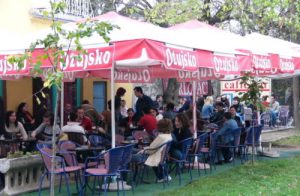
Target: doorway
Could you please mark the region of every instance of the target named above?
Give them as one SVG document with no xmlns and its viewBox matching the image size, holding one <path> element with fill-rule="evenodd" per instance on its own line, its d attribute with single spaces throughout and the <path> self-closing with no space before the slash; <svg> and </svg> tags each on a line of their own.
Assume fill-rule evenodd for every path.
<svg viewBox="0 0 300 196">
<path fill-rule="evenodd" d="M 106 108 L 106 82 L 105 82 L 98 81 L 93 83 L 93 105 L 97 111 L 98 113 L 102 113 Z"/>
</svg>

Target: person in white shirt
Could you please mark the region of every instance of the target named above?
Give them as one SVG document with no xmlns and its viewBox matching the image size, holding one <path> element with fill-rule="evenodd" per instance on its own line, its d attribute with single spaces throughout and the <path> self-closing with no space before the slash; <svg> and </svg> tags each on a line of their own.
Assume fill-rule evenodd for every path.
<svg viewBox="0 0 300 196">
<path fill-rule="evenodd" d="M 84 128 L 82 126 L 81 127 L 79 122 L 76 122 L 77 116 L 77 114 L 75 113 L 70 113 L 70 121 L 63 127 L 62 128 L 61 133 L 59 137 L 59 141 L 68 140 L 72 141 L 81 145 L 83 145 L 87 143 L 87 141 L 88 141 L 86 137 Z"/>
</svg>

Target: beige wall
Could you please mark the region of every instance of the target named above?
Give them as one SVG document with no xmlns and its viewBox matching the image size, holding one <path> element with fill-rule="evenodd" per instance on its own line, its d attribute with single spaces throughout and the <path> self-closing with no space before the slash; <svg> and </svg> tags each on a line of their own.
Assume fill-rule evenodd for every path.
<svg viewBox="0 0 300 196">
<path fill-rule="evenodd" d="M 96 78 L 86 78 L 84 79 L 83 80 L 83 97 L 82 95 L 83 100 L 86 99 L 90 101 L 92 104 L 93 100 L 93 82 L 98 81 L 106 81 L 107 87 L 107 92 L 106 90 L 107 96 L 107 100 L 109 100 L 111 99 L 110 82 L 105 80 L 101 80 Z M 126 93 L 124 97 L 125 101 L 126 99 L 127 107 L 132 107 L 132 102 L 133 90 L 132 84 L 122 83 L 116 83 L 115 86 L 115 92 L 120 87 L 121 87 L 125 88 L 127 92 Z"/>
<path fill-rule="evenodd" d="M 51 22 L 45 20 L 35 19 L 31 18 L 29 11 L 32 5 L 40 0 L 0 0 L 0 31 L 4 31 L 10 33 L 14 35 L 23 37 L 31 32 L 49 27 Z M 18 104 L 23 101 L 28 102 L 30 111 L 32 112 L 32 80 L 29 78 L 26 79 L 23 79 L 15 81 L 7 81 L 6 84 L 7 109 L 15 110 Z"/>
<path fill-rule="evenodd" d="M 23 78 L 25 79 L 10 81 L 6 81 L 6 86 L 7 92 L 6 90 L 7 96 L 6 102 L 7 106 L 7 110 L 16 110 L 19 103 L 24 102 L 28 103 L 30 109 L 31 107 L 32 109 L 32 82 L 31 78 Z"/>
</svg>

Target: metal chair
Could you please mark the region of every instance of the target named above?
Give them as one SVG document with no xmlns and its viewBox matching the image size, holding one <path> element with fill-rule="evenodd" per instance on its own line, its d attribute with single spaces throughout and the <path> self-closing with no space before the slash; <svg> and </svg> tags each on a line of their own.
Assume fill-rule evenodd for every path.
<svg viewBox="0 0 300 196">
<path fill-rule="evenodd" d="M 88 186 L 88 177 L 92 176 L 95 177 L 94 180 L 92 191 L 94 193 L 96 182 L 96 177 L 98 178 L 98 182 L 100 187 L 101 187 L 99 176 L 104 178 L 104 189 L 105 195 L 107 195 L 107 191 L 109 182 L 108 183 L 108 178 L 116 176 L 117 178 L 118 195 L 119 193 L 119 182 L 118 180 L 121 179 L 120 170 L 121 169 L 123 160 L 122 161 L 124 151 L 124 147 L 117 147 L 111 149 L 104 153 L 100 154 L 99 155 L 95 157 L 91 157 L 87 158 L 85 165 L 84 174 L 84 183 L 80 192 L 83 196 L 83 192 L 86 186 Z M 100 159 L 100 158 L 104 157 L 105 161 L 105 166 L 104 168 L 100 167 L 100 169 L 97 164 L 95 168 L 88 168 L 88 162 L 91 161 L 96 161 Z M 122 189 L 124 192 L 124 186 L 122 180 Z"/>
<path fill-rule="evenodd" d="M 61 190 L 61 183 L 62 177 L 64 177 L 67 188 L 67 192 L 69 196 L 70 194 L 69 181 L 68 174 L 73 173 L 75 174 L 76 187 L 78 192 L 79 192 L 79 188 L 78 183 L 79 173 L 82 167 L 78 166 L 66 166 L 63 158 L 58 156 L 54 156 L 55 162 L 54 168 L 52 171 L 52 157 L 53 159 L 52 153 L 52 149 L 41 144 L 37 144 L 37 148 L 41 154 L 45 166 L 45 170 L 42 176 L 41 175 L 39 190 L 39 195 L 41 195 L 41 191 L 44 178 L 46 175 L 51 177 L 51 174 L 57 174 L 61 176 L 60 180 L 59 191 Z"/>
<path fill-rule="evenodd" d="M 176 169 L 176 176 L 178 173 L 179 179 L 179 183 L 181 186 L 181 171 L 183 167 L 184 169 L 185 164 L 189 162 L 188 161 L 187 159 L 189 151 L 193 143 L 193 138 L 188 138 L 181 141 L 176 144 L 177 145 L 181 146 L 181 158 L 178 159 L 173 157 L 170 157 L 170 161 L 171 163 L 175 163 L 175 167 L 172 169 L 170 170 Z M 191 170 L 189 167 L 190 180 L 192 180 L 192 175 Z"/>
</svg>

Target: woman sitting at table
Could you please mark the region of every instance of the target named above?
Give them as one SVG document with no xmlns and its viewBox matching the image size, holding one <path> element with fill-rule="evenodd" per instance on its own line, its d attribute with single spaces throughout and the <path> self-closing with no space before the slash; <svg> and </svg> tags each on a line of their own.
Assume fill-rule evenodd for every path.
<svg viewBox="0 0 300 196">
<path fill-rule="evenodd" d="M 28 136 L 22 124 L 23 123 L 18 122 L 16 117 L 16 113 L 13 111 L 8 111 L 6 114 L 5 131 L 4 137 L 7 139 L 27 139 L 28 137 Z"/>
<path fill-rule="evenodd" d="M 70 113 L 69 119 L 70 119 L 64 127 L 63 126 L 59 137 L 59 141 L 63 141 L 68 140 L 76 143 L 80 145 L 84 145 L 88 143 L 87 137 L 86 137 L 84 128 L 82 126 L 81 127 L 79 122 L 76 122 L 77 116 L 77 114 L 72 112 L 73 113 Z"/>
<path fill-rule="evenodd" d="M 189 120 L 185 114 L 180 113 L 176 115 L 175 122 L 175 128 L 173 132 L 173 139 L 175 143 L 171 146 L 171 155 L 172 157 L 177 159 L 181 159 L 182 154 L 181 151 L 181 145 L 179 145 L 175 144 L 185 139 L 192 137 L 193 135 L 189 127 L 190 127 Z"/>
<path fill-rule="evenodd" d="M 27 133 L 28 132 L 34 130 L 36 127 L 35 120 L 32 115 L 28 110 L 28 104 L 24 102 L 23 102 L 19 104 L 16 115 L 17 117 L 17 121 L 18 121 L 23 124 L 24 127 Z"/>
<path fill-rule="evenodd" d="M 60 131 L 60 129 L 58 125 L 54 125 L 54 116 L 52 113 L 48 112 L 46 112 L 43 117 L 43 123 L 41 123 L 39 127 L 38 127 L 32 132 L 31 136 L 39 140 L 48 141 L 49 141 L 52 139 L 52 135 L 53 131 L 56 135 L 59 135 Z"/>
<path fill-rule="evenodd" d="M 154 140 L 148 147 L 144 147 L 144 149 L 137 154 L 133 156 L 133 161 L 141 160 L 142 158 L 142 153 L 149 155 L 145 162 L 145 165 L 152 167 L 158 180 L 157 182 L 163 182 L 163 178 L 162 169 L 158 167 L 162 157 L 162 152 L 163 148 L 158 148 L 158 147 L 167 142 L 172 140 L 172 137 L 171 132 L 173 128 L 173 124 L 171 120 L 169 119 L 163 119 L 159 121 L 157 125 L 158 133 L 157 137 Z"/>
</svg>

